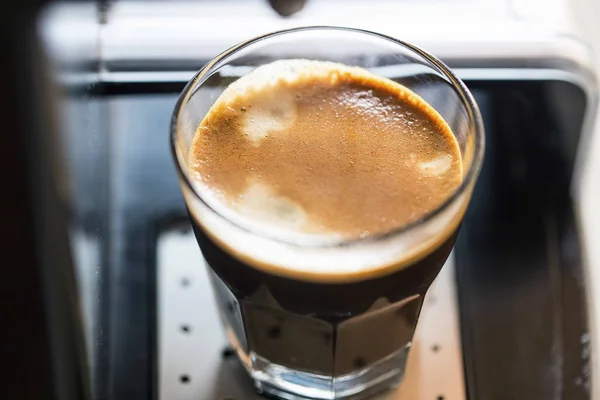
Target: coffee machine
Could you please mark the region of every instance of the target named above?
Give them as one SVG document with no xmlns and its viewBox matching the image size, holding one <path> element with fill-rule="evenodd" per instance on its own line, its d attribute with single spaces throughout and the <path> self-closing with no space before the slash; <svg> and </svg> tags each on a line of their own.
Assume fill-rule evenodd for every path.
<svg viewBox="0 0 600 400">
<path fill-rule="evenodd" d="M 2 173 L 10 188 L 4 199 L 8 279 L 0 280 L 8 301 L 3 306 L 6 354 L 8 398 L 172 399 L 235 400 L 258 399 L 226 348 L 214 309 L 199 250 L 192 239 L 168 146 L 169 120 L 178 94 L 197 69 L 221 51 L 242 40 L 270 31 L 306 25 L 342 25 L 377 31 L 412 42 L 440 57 L 462 78 L 474 94 L 484 117 L 487 139 L 486 160 L 448 268 L 434 298 L 424 332 L 451 331 L 456 333 L 433 339 L 425 347 L 453 383 L 427 394 L 432 399 L 587 399 L 594 398 L 594 305 L 589 276 L 592 263 L 586 251 L 595 239 L 583 236 L 578 180 L 591 156 L 588 152 L 597 103 L 596 72 L 590 50 L 570 23 L 567 1 L 545 2 L 543 12 L 526 1 L 491 0 L 419 1 L 218 1 L 6 1 L 1 4 L 3 62 L 0 68 L 3 87 L 2 118 L 6 125 Z"/>
</svg>

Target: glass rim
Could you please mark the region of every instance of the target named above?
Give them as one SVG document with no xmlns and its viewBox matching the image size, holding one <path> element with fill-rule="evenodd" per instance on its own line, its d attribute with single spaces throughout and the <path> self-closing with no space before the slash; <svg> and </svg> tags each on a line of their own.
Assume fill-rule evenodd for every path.
<svg viewBox="0 0 600 400">
<path fill-rule="evenodd" d="M 363 29 L 337 26 L 320 25 L 291 28 L 264 34 L 236 44 L 213 58 L 196 73 L 185 86 L 178 98 L 171 119 L 170 146 L 172 155 L 175 161 L 177 173 L 181 179 L 197 200 L 214 213 L 236 227 L 249 233 L 277 242 L 294 246 L 315 248 L 340 247 L 383 240 L 406 233 L 425 223 L 434 219 L 450 207 L 471 185 L 477 178 L 483 160 L 485 141 L 482 117 L 475 99 L 462 80 L 438 58 L 414 45 L 387 35 Z M 401 46 L 419 55 L 441 72 L 443 76 L 449 80 L 452 86 L 457 92 L 467 112 L 469 129 L 474 132 L 475 136 L 471 164 L 460 185 L 436 208 L 426 213 L 420 218 L 408 224 L 383 232 L 376 233 L 363 238 L 344 238 L 334 242 L 310 243 L 293 242 L 259 232 L 229 219 L 205 201 L 192 184 L 187 172 L 180 166 L 177 134 L 182 111 L 194 93 L 198 82 L 203 80 L 215 66 L 240 51 L 248 47 L 264 40 L 292 33 L 319 30 L 357 33 L 385 40 L 395 45 Z"/>
</svg>

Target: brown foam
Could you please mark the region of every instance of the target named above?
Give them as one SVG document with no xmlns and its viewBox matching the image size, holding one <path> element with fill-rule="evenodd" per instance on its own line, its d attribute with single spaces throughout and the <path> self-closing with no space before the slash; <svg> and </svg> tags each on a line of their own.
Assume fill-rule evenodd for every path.
<svg viewBox="0 0 600 400">
<path fill-rule="evenodd" d="M 462 167 L 459 148 L 450 129 L 436 111 L 407 88 L 358 68 L 330 63 L 300 60 L 286 60 L 263 66 L 232 84 L 215 103 L 199 126 L 189 154 L 189 165 L 197 182 L 216 197 L 222 204 L 256 224 L 299 233 L 355 238 L 390 231 L 415 221 L 442 204 L 462 182 Z"/>
</svg>

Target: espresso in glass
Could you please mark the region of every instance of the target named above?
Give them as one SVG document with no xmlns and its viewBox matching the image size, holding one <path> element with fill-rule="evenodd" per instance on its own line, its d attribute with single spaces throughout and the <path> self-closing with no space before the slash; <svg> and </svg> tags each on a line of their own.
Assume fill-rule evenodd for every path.
<svg viewBox="0 0 600 400">
<path fill-rule="evenodd" d="M 473 152 L 475 147 L 463 144 L 443 115 L 409 87 L 358 66 L 323 60 L 291 58 L 264 63 L 231 83 L 211 101 L 185 145 L 174 139 L 176 156 L 185 165 L 183 190 L 195 233 L 209 270 L 227 337 L 260 390 L 282 398 L 362 398 L 398 383 L 402 377 L 410 344 L 425 293 L 449 255 L 470 194 L 470 188 L 465 189 L 465 153 Z"/>
</svg>

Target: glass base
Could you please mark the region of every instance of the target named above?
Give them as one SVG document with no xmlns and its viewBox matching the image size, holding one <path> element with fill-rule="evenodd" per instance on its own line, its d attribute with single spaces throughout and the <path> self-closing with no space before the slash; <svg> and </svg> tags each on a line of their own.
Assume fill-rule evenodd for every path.
<svg viewBox="0 0 600 400">
<path fill-rule="evenodd" d="M 400 350 L 370 366 L 347 375 L 336 377 L 321 375 L 291 369 L 274 363 L 251 352 L 247 355 L 241 354 L 238 347 L 238 356 L 253 379 L 256 389 L 261 393 L 277 398 L 287 400 L 335 400 L 339 399 L 350 400 L 360 400 L 368 398 L 398 385 L 403 379 L 410 343 Z"/>
</svg>

